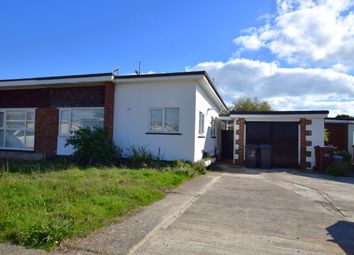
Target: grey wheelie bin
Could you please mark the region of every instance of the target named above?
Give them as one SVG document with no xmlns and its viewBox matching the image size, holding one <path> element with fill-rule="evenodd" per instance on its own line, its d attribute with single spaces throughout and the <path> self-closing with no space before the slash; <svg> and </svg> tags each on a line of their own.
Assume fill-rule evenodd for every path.
<svg viewBox="0 0 354 255">
<path fill-rule="evenodd" d="M 272 145 L 265 144 L 261 144 L 259 147 L 260 151 L 260 168 L 267 169 L 273 168 L 272 167 Z"/>
</svg>

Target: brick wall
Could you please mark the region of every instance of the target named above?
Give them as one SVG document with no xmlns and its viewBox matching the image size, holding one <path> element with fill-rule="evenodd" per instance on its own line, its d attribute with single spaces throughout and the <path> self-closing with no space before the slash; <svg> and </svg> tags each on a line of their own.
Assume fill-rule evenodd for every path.
<svg viewBox="0 0 354 255">
<path fill-rule="evenodd" d="M 312 146 L 312 142 L 307 139 L 308 136 L 311 136 L 311 132 L 307 127 L 312 124 L 312 121 L 310 119 L 302 118 L 301 118 L 299 123 L 300 125 L 300 167 L 303 169 L 310 168 L 311 166 L 311 162 L 307 162 L 307 157 L 311 157 L 311 151 L 308 151 L 307 148 L 308 146 Z"/>
<path fill-rule="evenodd" d="M 35 152 L 42 153 L 49 155 L 55 155 L 57 148 L 58 124 L 58 110 L 55 108 L 36 108 L 35 131 L 35 146 L 34 148 Z"/>
<path fill-rule="evenodd" d="M 234 163 L 238 165 L 243 165 L 244 163 L 244 146 L 245 123 L 245 119 L 241 118 L 237 119 L 236 119 L 234 125 L 235 129 L 234 133 L 235 131 L 235 158 Z"/>
<path fill-rule="evenodd" d="M 70 87 L 52 88 L 28 89 L 0 90 L 0 108 L 24 108 L 39 107 L 44 108 L 55 107 L 103 107 L 104 105 L 105 86 L 100 86 Z"/>
<path fill-rule="evenodd" d="M 114 99 L 115 87 L 114 83 L 110 82 L 105 84 L 104 103 L 104 126 L 111 140 L 113 137 L 113 121 L 114 115 L 113 117 L 114 111 Z"/>
<path fill-rule="evenodd" d="M 114 94 L 114 88 L 113 83 L 108 83 L 97 86 L 84 86 L 52 88 L 21 89 L 7 90 L 0 90 L 0 108 L 36 108 L 35 131 L 35 152 L 45 154 L 43 155 L 51 156 L 56 154 L 59 118 L 58 108 L 63 107 L 105 107 L 105 111 L 104 115 L 105 121 L 105 125 L 111 137 L 113 133 L 113 116 Z"/>
</svg>

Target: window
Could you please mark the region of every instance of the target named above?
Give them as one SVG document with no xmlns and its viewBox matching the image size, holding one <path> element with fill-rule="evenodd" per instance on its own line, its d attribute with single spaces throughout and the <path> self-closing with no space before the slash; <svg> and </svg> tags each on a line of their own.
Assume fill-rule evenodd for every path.
<svg viewBox="0 0 354 255">
<path fill-rule="evenodd" d="M 35 109 L 27 109 L 1 110 L 0 108 L 0 149 L 26 150 L 34 150 L 34 138 L 35 116 Z"/>
<path fill-rule="evenodd" d="M 68 109 L 64 108 L 60 109 L 60 113 L 59 134 L 62 136 L 70 136 L 72 132 L 82 128 L 90 127 L 88 128 L 103 127 L 104 125 L 104 108 L 76 108 Z"/>
<path fill-rule="evenodd" d="M 149 130 L 153 132 L 163 132 L 174 133 L 179 131 L 179 109 L 177 108 L 150 108 L 149 113 L 150 117 Z"/>
<path fill-rule="evenodd" d="M 204 114 L 201 112 L 199 112 L 199 134 L 202 135 L 204 134 Z"/>
<path fill-rule="evenodd" d="M 215 138 L 216 136 L 216 125 L 215 123 L 216 121 L 214 117 L 212 117 L 211 120 L 211 130 L 210 135 L 211 133 L 211 138 Z"/>
</svg>

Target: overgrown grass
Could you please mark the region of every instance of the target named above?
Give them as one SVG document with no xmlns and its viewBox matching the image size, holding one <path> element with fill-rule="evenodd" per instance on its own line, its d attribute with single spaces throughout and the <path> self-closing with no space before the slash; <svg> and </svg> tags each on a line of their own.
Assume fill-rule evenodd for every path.
<svg viewBox="0 0 354 255">
<path fill-rule="evenodd" d="M 180 163 L 159 169 L 146 168 L 137 170 L 122 168 L 91 168 L 81 169 L 68 162 L 60 162 L 44 162 L 5 164 L 0 167 L 0 241 L 13 243 L 36 248 L 50 249 L 58 244 L 63 240 L 73 237 L 84 236 L 94 229 L 119 221 L 122 217 L 138 207 L 147 205 L 164 197 L 164 191 L 175 187 L 201 171 L 185 163 Z"/>
</svg>

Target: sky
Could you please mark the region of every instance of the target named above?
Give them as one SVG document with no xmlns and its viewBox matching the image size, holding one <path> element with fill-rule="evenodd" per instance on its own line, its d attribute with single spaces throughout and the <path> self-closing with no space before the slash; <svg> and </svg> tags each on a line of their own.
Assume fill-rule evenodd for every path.
<svg viewBox="0 0 354 255">
<path fill-rule="evenodd" d="M 137 68 L 140 60 L 142 73 L 149 73 L 206 70 L 213 79 L 224 100 L 229 104 L 243 96 L 256 97 L 269 101 L 275 110 L 331 110 L 331 116 L 342 113 L 354 116 L 354 0 L 251 0 L 247 1 L 223 0 L 180 0 L 176 1 L 158 0 L 62 0 L 54 1 L 32 0 L 2 0 L 0 4 L 0 79 L 110 72 L 119 67 L 121 74 L 132 74 Z"/>
</svg>

